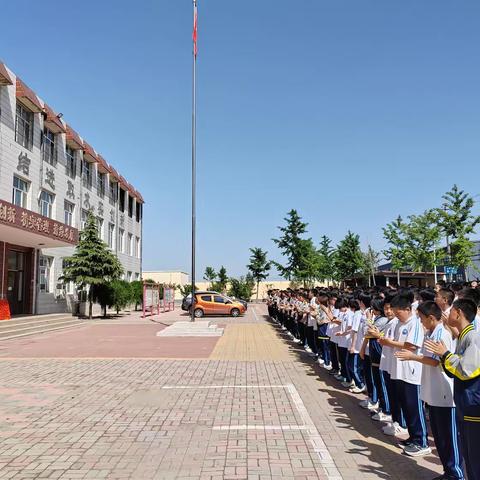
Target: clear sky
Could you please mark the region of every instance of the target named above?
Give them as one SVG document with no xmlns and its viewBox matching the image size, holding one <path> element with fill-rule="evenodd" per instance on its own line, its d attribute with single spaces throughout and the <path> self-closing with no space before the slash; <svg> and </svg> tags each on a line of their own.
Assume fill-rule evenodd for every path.
<svg viewBox="0 0 480 480">
<path fill-rule="evenodd" d="M 231 275 L 244 274 L 251 246 L 266 248 L 273 258 L 279 258 L 272 240 L 287 211 L 295 207 L 309 224 L 309 234 L 317 241 L 323 233 L 338 242 L 349 228 L 380 250 L 384 245 L 380 228 L 399 214 L 406 216 L 440 204 L 440 195 L 455 183 L 473 194 L 480 193 L 480 28 L 480 2 L 471 0 L 289 0 L 199 0 L 198 118 L 198 271 L 224 264 Z M 144 228 L 144 270 L 190 269 L 190 170 L 192 1 L 188 0 L 87 0 L 68 2 L 57 0 L 18 0 L 1 3 L 0 57 L 19 75 L 142 193 L 146 201 Z"/>
</svg>

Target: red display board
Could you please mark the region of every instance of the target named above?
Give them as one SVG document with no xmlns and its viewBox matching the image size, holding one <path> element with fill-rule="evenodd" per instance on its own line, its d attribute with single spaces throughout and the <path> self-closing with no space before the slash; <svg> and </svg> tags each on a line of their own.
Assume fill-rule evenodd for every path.
<svg viewBox="0 0 480 480">
<path fill-rule="evenodd" d="M 170 287 L 164 287 L 163 296 L 163 310 L 164 312 L 168 311 L 176 309 L 175 308 L 175 289 Z"/>
<path fill-rule="evenodd" d="M 8 300 L 1 300 L 0 298 L 0 320 L 8 320 L 11 318 L 9 305 Z"/>
<path fill-rule="evenodd" d="M 152 316 L 160 313 L 160 284 L 155 283 L 143 282 L 143 311 L 142 318 L 145 318 L 148 314 Z"/>
</svg>

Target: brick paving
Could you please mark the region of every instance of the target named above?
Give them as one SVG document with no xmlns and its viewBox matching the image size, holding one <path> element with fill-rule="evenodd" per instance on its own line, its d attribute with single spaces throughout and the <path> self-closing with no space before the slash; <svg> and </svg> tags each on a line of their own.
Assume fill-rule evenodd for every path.
<svg viewBox="0 0 480 480">
<path fill-rule="evenodd" d="M 395 443 L 381 434 L 379 426 L 370 421 L 365 412 L 356 405 L 359 398 L 338 389 L 326 372 L 318 369 L 263 318 L 264 306 L 256 306 L 250 334 L 246 316 L 235 326 L 231 320 L 225 322 L 233 334 L 222 338 L 223 345 L 206 350 L 197 358 L 186 359 L 180 339 L 168 338 L 170 345 L 159 348 L 153 358 L 143 358 L 139 355 L 124 356 L 125 343 L 117 343 L 117 349 L 109 347 L 112 358 L 83 358 L 79 347 L 67 358 L 58 358 L 58 343 L 75 343 L 78 336 L 90 331 L 90 327 L 70 332 L 66 335 L 44 335 L 31 340 L 37 349 L 42 348 L 46 358 L 14 358 L 19 342 L 3 342 L 0 368 L 0 479 L 172 479 L 187 480 L 254 479 L 321 479 L 342 477 L 346 479 L 431 479 L 441 471 L 434 455 L 418 460 L 403 456 Z M 260 341 L 256 340 L 254 349 L 238 348 L 238 342 L 251 341 L 251 335 L 271 345 L 262 350 Z M 111 338 L 112 333 L 97 331 L 96 339 Z M 176 349 L 178 358 L 161 358 L 166 347 L 172 356 Z M 281 351 L 282 358 L 268 358 L 268 350 L 274 356 Z M 101 325 L 106 329 L 117 329 L 122 325 Z M 223 359 L 213 358 L 222 351 Z"/>
</svg>

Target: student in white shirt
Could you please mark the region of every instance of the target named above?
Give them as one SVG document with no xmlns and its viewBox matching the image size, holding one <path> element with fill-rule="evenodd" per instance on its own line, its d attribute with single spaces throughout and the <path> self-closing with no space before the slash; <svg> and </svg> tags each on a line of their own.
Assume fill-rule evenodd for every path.
<svg viewBox="0 0 480 480">
<path fill-rule="evenodd" d="M 404 443 L 404 452 L 410 456 L 422 456 L 432 452 L 428 445 L 426 423 L 423 404 L 420 399 L 420 391 L 422 364 L 411 360 L 402 360 L 394 356 L 391 371 L 391 379 L 394 385 L 395 393 L 405 417 L 409 435 L 408 439 Z M 412 314 L 411 304 L 413 299 L 407 294 L 399 294 L 392 299 L 391 306 L 399 321 L 395 330 L 395 336 L 393 340 L 385 340 L 387 345 L 394 347 L 394 353 L 406 349 L 418 353 L 423 344 L 424 332 L 419 318 Z"/>
<path fill-rule="evenodd" d="M 337 317 L 337 321 L 339 328 L 334 337 L 337 344 L 340 366 L 340 374 L 333 377 L 342 382 L 342 384 L 346 383 L 348 388 L 353 383 L 347 367 L 348 363 L 348 351 L 347 347 L 348 343 L 347 333 L 348 323 L 348 301 L 344 298 L 339 298 L 335 305 L 339 312 Z"/>
<path fill-rule="evenodd" d="M 363 377 L 361 363 L 361 359 L 359 355 L 360 350 L 363 343 L 363 325 L 362 321 L 363 313 L 360 308 L 360 303 L 356 300 L 350 300 L 349 307 L 351 312 L 350 316 L 351 318 L 348 326 L 350 334 L 347 346 L 348 350 L 348 363 L 347 367 L 354 384 L 350 388 L 351 393 L 363 393 L 366 389 Z"/>
<path fill-rule="evenodd" d="M 404 361 L 413 360 L 423 364 L 420 393 L 420 397 L 428 406 L 431 429 L 438 453 L 444 469 L 444 474 L 443 478 L 461 480 L 465 478 L 462 468 L 462 461 L 458 438 L 455 409 L 453 395 L 453 380 L 444 373 L 438 357 L 423 349 L 420 354 L 416 354 L 409 350 L 401 350 L 394 355 Z M 453 351 L 453 342 L 451 334 L 443 324 L 442 319 L 442 312 L 439 306 L 432 300 L 419 305 L 418 314 L 424 327 L 427 331 L 426 338 L 436 342 L 442 342 L 449 351 Z"/>
</svg>

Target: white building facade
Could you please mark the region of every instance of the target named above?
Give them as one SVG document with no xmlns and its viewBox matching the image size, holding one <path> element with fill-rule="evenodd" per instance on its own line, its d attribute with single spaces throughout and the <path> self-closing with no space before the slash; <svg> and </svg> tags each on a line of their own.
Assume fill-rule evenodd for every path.
<svg viewBox="0 0 480 480">
<path fill-rule="evenodd" d="M 141 279 L 143 198 L 117 171 L 56 113 L 4 64 L 0 63 L 0 300 L 7 300 L 12 314 L 36 314 L 68 311 L 76 294 L 73 285 L 64 285 L 59 279 L 62 273 L 63 259 L 73 253 L 89 210 L 97 217 L 100 236 L 117 255 L 123 266 L 125 279 L 131 281 Z"/>
</svg>

